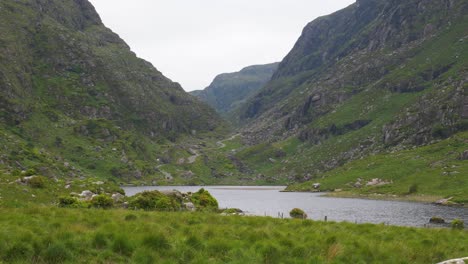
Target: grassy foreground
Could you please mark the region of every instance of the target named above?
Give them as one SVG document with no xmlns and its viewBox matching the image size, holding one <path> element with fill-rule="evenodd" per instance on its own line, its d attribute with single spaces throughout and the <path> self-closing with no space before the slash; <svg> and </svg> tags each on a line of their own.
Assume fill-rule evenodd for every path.
<svg viewBox="0 0 468 264">
<path fill-rule="evenodd" d="M 468 232 L 463 230 L 404 228 L 370 224 L 358 225 L 343 223 L 327 223 L 304 220 L 286 220 L 258 217 L 223 216 L 206 213 L 170 213 L 115 210 L 66 209 L 51 207 L 34 207 L 17 209 L 0 209 L 0 263 L 434 263 L 447 259 L 463 256 L 468 252 Z"/>
</svg>

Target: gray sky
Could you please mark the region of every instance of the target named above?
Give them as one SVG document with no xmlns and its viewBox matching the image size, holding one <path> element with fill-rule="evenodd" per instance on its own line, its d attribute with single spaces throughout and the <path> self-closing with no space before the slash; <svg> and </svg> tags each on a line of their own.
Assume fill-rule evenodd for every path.
<svg viewBox="0 0 468 264">
<path fill-rule="evenodd" d="M 246 66 L 281 61 L 292 48 L 306 24 L 319 16 L 331 13 L 352 4 L 354 0 L 199 0 L 90 0 L 96 8 L 105 24 L 122 37 L 139 57 L 149 61 L 166 76 L 182 85 L 186 91 L 204 89 L 220 73 L 237 71 Z"/>
</svg>

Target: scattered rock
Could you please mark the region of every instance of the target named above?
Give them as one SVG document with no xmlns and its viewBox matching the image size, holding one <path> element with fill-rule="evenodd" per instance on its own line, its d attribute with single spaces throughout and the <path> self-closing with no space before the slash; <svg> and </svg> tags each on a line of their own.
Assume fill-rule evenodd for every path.
<svg viewBox="0 0 468 264">
<path fill-rule="evenodd" d="M 118 202 L 122 200 L 125 196 L 119 193 L 115 193 L 113 194 L 112 194 L 111 198 L 112 198 L 114 202 Z"/>
<path fill-rule="evenodd" d="M 15 181 L 15 182 L 20 184 L 25 185 L 29 184 L 29 182 L 33 179 L 37 177 L 38 176 L 29 176 L 27 177 L 23 177 Z"/>
<path fill-rule="evenodd" d="M 435 202 L 434 203 L 434 204 L 439 205 L 450 205 L 454 203 L 449 200 L 453 199 L 453 197 L 451 197 L 446 199 L 441 199 Z"/>
<path fill-rule="evenodd" d="M 65 189 L 70 189 L 71 187 L 71 185 L 69 184 L 65 186 Z"/>
<path fill-rule="evenodd" d="M 183 199 L 183 195 L 180 191 L 176 190 L 167 190 L 163 191 L 159 191 L 165 195 L 170 196 L 177 197 L 179 199 Z"/>
<path fill-rule="evenodd" d="M 468 160 L 468 150 L 465 150 L 462 154 L 461 152 L 460 159 L 461 160 Z"/>
<path fill-rule="evenodd" d="M 185 171 L 182 173 L 182 177 L 187 178 L 191 178 L 195 176 L 195 174 L 191 171 Z"/>
<path fill-rule="evenodd" d="M 98 182 L 94 182 L 93 184 L 98 185 L 102 185 L 105 183 L 101 181 L 96 181 Z"/>
<path fill-rule="evenodd" d="M 318 189 L 322 186 L 321 185 L 320 183 L 315 183 L 311 186 L 313 186 L 313 188 L 317 190 Z"/>
<path fill-rule="evenodd" d="M 389 182 L 378 178 L 375 178 L 370 181 L 366 183 L 366 186 L 381 186 L 390 184 L 393 182 Z"/>
<path fill-rule="evenodd" d="M 79 195 L 82 199 L 88 201 L 92 199 L 95 194 L 92 192 L 88 190 L 83 191 L 80 195 L 79 193 Z"/>
<path fill-rule="evenodd" d="M 444 224 L 445 222 L 445 220 L 443 218 L 439 217 L 431 217 L 431 220 L 430 218 L 429 223 L 434 224 Z"/>
<path fill-rule="evenodd" d="M 189 211 L 196 211 L 196 209 L 195 205 L 191 202 L 186 202 L 188 203 L 184 203 L 185 208 Z"/>
</svg>

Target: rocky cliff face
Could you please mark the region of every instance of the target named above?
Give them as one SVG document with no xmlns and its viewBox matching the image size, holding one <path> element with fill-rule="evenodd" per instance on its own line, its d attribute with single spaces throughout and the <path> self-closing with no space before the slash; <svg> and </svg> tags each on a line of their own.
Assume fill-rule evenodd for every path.
<svg viewBox="0 0 468 264">
<path fill-rule="evenodd" d="M 252 96 L 270 80 L 274 72 L 278 68 L 278 63 L 273 63 L 271 64 L 250 66 L 245 68 L 238 72 L 232 73 L 226 73 L 218 75 L 208 87 L 203 90 L 190 92 L 191 94 L 199 98 L 210 105 L 220 113 L 227 113 L 234 110 Z"/>
<path fill-rule="evenodd" d="M 389 147 L 403 148 L 429 143 L 467 129 L 466 106 L 468 74 L 467 70 L 468 46 L 468 5 L 467 1 L 429 0 L 393 1 L 368 0 L 360 1 L 329 16 L 320 18 L 307 25 L 294 48 L 280 64 L 269 83 L 244 105 L 239 118 L 245 123 L 244 136 L 251 145 L 263 142 L 276 142 L 291 138 L 297 138 L 308 144 L 320 158 L 309 169 L 328 170 L 346 162 Z M 332 142 L 341 142 L 339 147 L 328 148 Z"/>
<path fill-rule="evenodd" d="M 136 57 L 124 41 L 103 25 L 93 6 L 86 0 L 29 0 L 21 1 L 5 0 L 0 2 L 0 129 L 7 135 L 12 135 L 18 144 L 8 144 L 0 163 L 7 164 L 13 169 L 16 165 L 12 165 L 10 152 L 32 151 L 19 145 L 26 145 L 44 150 L 48 157 L 56 155 L 58 159 L 71 160 L 79 148 L 82 155 L 100 162 L 79 166 L 102 169 L 101 174 L 109 174 L 112 166 L 116 175 L 142 175 L 141 164 L 137 166 L 138 160 L 155 160 L 159 157 L 157 142 L 174 141 L 180 136 L 213 131 L 220 127 L 222 121 L 212 109 L 185 93 L 181 87 L 164 76 L 149 63 Z M 107 148 L 115 149 L 114 161 L 104 162 L 105 156 L 99 152 Z M 21 162 L 35 164 L 42 163 L 40 154 L 31 160 L 26 157 Z M 157 173 L 148 169 L 146 174 Z"/>
</svg>

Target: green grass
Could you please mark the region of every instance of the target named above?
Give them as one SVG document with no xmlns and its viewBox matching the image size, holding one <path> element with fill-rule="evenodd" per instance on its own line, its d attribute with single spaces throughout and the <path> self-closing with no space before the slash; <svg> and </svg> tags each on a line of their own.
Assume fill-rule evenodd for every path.
<svg viewBox="0 0 468 264">
<path fill-rule="evenodd" d="M 202 263 L 435 263 L 443 260 L 464 256 L 468 249 L 468 232 L 462 230 L 409 228 L 367 224 L 357 225 L 347 223 L 317 222 L 306 220 L 286 220 L 257 217 L 222 216 L 208 213 L 169 213 L 129 211 L 123 210 L 63 209 L 47 207 L 34 207 L 25 209 L 11 209 L 3 208 L 0 217 L 0 261 L 7 263 Z"/>
<path fill-rule="evenodd" d="M 454 197 L 454 202 L 468 203 L 468 161 L 459 159 L 461 153 L 467 149 L 468 132 L 464 132 L 447 139 L 431 145 L 400 151 L 371 155 L 365 158 L 351 162 L 341 167 L 323 174 L 313 182 L 321 182 L 323 190 L 341 189 L 360 194 L 384 194 L 401 196 L 410 195 L 413 200 L 417 195 L 423 196 L 427 195 L 442 198 Z M 363 179 L 364 183 L 374 178 L 378 178 L 392 182 L 392 184 L 376 187 L 355 188 L 352 186 L 359 178 Z M 311 181 L 302 184 L 292 185 L 288 190 L 312 190 Z M 411 190 L 411 186 L 417 187 Z"/>
</svg>

